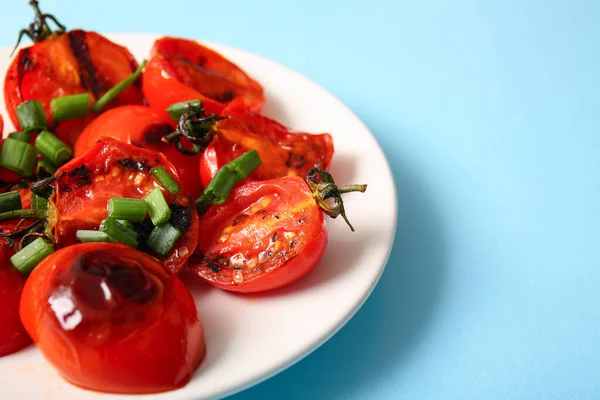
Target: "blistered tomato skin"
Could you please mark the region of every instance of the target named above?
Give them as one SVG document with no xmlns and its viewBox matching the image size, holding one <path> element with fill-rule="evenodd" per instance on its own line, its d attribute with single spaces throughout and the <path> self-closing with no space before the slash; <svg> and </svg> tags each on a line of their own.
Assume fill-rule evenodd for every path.
<svg viewBox="0 0 600 400">
<path fill-rule="evenodd" d="M 2 243 L 0 246 L 0 300 L 2 303 L 0 307 L 0 357 L 14 353 L 31 343 L 31 341 L 21 322 L 19 315 L 19 306 L 22 290 L 25 283 L 25 277 L 18 272 L 10 263 L 9 258 L 12 253 L 7 246 Z"/>
<path fill-rule="evenodd" d="M 21 304 L 21 318 L 26 329 L 44 356 L 69 382 L 87 389 L 103 392 L 139 394 L 163 392 L 184 386 L 205 356 L 205 346 L 203 328 L 192 297 L 179 278 L 171 274 L 158 262 L 148 255 L 120 244 L 100 243 L 89 243 L 72 246 L 58 251 L 41 262 L 32 273 L 24 288 Z"/>
<path fill-rule="evenodd" d="M 170 253 L 166 258 L 156 255 L 174 274 L 181 269 L 197 247 L 198 231 L 198 217 L 193 198 L 184 190 L 171 196 L 159 183 L 149 170 L 156 166 L 163 166 L 170 175 L 182 186 L 174 166 L 161 153 L 137 147 L 110 137 L 103 137 L 86 151 L 57 170 L 54 183 L 55 193 L 49 203 L 50 213 L 49 223 L 53 233 L 57 249 L 79 243 L 76 234 L 77 230 L 97 230 L 101 221 L 107 217 L 107 202 L 112 197 L 138 198 L 142 199 L 157 187 L 161 187 L 165 198 L 172 211 L 171 223 L 183 232 Z"/>
<path fill-rule="evenodd" d="M 185 155 L 178 150 L 175 145 L 162 141 L 163 136 L 175 130 L 175 124 L 166 112 L 160 112 L 149 107 L 134 105 L 114 108 L 102 114 L 86 127 L 75 143 L 74 151 L 76 156 L 81 154 L 96 143 L 98 139 L 104 136 L 109 136 L 134 145 L 134 146 L 163 153 L 168 160 L 174 165 L 181 180 L 184 189 L 195 199 L 201 195 L 203 188 L 200 180 L 198 167 L 199 155 Z"/>
<path fill-rule="evenodd" d="M 328 238 L 322 213 L 304 179 L 297 177 L 286 177 L 262 182 L 250 182 L 235 189 L 224 204 L 212 206 L 201 219 L 198 251 L 190 261 L 190 270 L 213 285 L 226 290 L 246 293 L 267 291 L 287 285 L 299 279 L 314 269 L 324 254 Z"/>
</svg>

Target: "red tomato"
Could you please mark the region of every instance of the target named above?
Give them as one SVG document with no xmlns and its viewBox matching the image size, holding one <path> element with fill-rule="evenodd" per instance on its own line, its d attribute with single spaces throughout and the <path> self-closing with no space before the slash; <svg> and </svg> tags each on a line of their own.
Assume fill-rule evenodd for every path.
<svg viewBox="0 0 600 400">
<path fill-rule="evenodd" d="M 143 198 L 156 187 L 162 187 L 150 172 L 150 168 L 162 165 L 181 186 L 181 183 L 173 166 L 162 153 L 140 148 L 109 137 L 104 137 L 82 154 L 61 167 L 56 171 L 55 194 L 50 204 L 50 227 L 53 233 L 57 248 L 65 247 L 79 242 L 75 235 L 77 230 L 97 229 L 101 221 L 107 217 L 107 202 L 112 197 Z M 198 218 L 194 202 L 190 195 L 183 190 L 173 196 L 163 189 L 164 196 L 171 208 L 178 211 L 172 215 L 181 217 L 186 226 L 182 228 L 183 233 L 164 262 L 169 269 L 175 273 L 181 269 L 197 246 Z"/>
<path fill-rule="evenodd" d="M 247 183 L 235 189 L 224 204 L 211 207 L 201 219 L 198 251 L 190 261 L 190 269 L 198 275 L 212 284 L 223 289 L 240 292 L 260 292 L 284 286 L 300 278 L 312 270 L 323 256 L 327 243 L 327 232 L 321 211 L 307 183 L 301 177 L 284 177 L 267 181 Z"/>
<path fill-rule="evenodd" d="M 87 126 L 76 142 L 74 148 L 76 156 L 82 153 L 95 143 L 101 136 L 109 136 L 142 148 L 163 153 L 166 157 L 175 167 L 182 182 L 183 188 L 195 198 L 201 195 L 203 189 L 200 179 L 198 167 L 199 155 L 195 156 L 185 155 L 178 150 L 175 145 L 166 143 L 161 140 L 163 136 L 174 131 L 176 125 L 167 114 L 145 106 L 123 106 L 115 108 L 104 113 Z"/>
<path fill-rule="evenodd" d="M 208 184 L 219 168 L 251 149 L 257 150 L 263 164 L 246 179 L 251 180 L 264 180 L 287 176 L 305 176 L 309 170 L 316 167 L 327 170 L 330 164 L 334 152 L 332 136 L 326 133 L 320 134 L 312 134 L 289 131 L 286 127 L 274 120 L 252 111 L 248 111 L 241 102 L 237 101 L 231 103 L 222 113 L 230 117 L 220 122 L 214 139 L 203 153 L 200 162 L 200 174 L 204 187 Z"/>
<path fill-rule="evenodd" d="M 54 35 L 29 47 L 20 50 L 8 69 L 5 79 L 4 90 L 5 102 L 11 119 L 16 129 L 20 129 L 15 109 L 22 101 L 37 100 L 42 103 L 49 123 L 53 122 L 50 106 L 50 100 L 56 97 L 89 92 L 93 102 L 117 83 L 133 73 L 138 64 L 127 49 L 110 41 L 97 33 L 79 30 L 74 30 L 67 33 Z M 80 132 L 96 116 L 91 111 L 86 118 L 62 122 L 52 127 L 60 139 L 72 146 Z M 142 104 L 144 98 L 138 84 L 131 86 L 121 93 L 109 106 L 115 106 L 129 104 Z"/>
<path fill-rule="evenodd" d="M 249 108 L 257 112 L 261 110 L 265 102 L 262 86 L 237 66 L 218 53 L 191 40 L 166 37 L 156 41 L 152 50 L 152 57 L 143 74 L 143 90 L 150 106 L 163 111 L 171 104 L 187 100 L 202 99 L 208 113 L 219 113 L 225 105 L 236 98 L 241 98 Z"/>
<path fill-rule="evenodd" d="M 18 272 L 11 264 L 9 258 L 13 252 L 3 242 L 0 246 L 0 298 L 2 302 L 0 309 L 0 357 L 13 353 L 28 345 L 31 341 L 21 322 L 19 315 L 19 306 L 22 290 L 25 283 L 25 277 Z"/>
<path fill-rule="evenodd" d="M 171 274 L 152 257 L 124 245 L 108 243 L 88 243 L 68 247 L 58 251 L 43 260 L 32 272 L 23 291 L 20 312 L 24 326 L 47 360 L 71 383 L 91 390 L 119 393 L 155 393 L 179 388 L 185 385 L 205 355 L 204 333 L 192 296 L 178 277 Z"/>
</svg>

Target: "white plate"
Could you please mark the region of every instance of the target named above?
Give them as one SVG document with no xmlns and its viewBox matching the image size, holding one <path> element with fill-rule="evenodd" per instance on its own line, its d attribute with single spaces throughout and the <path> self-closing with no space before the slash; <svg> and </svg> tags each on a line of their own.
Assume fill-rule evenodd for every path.
<svg viewBox="0 0 600 400">
<path fill-rule="evenodd" d="M 331 171 L 338 184 L 367 183 L 369 188 L 365 194 L 350 193 L 345 198 L 347 213 L 356 230 L 353 234 L 341 218 L 328 221 L 329 245 L 321 264 L 304 279 L 288 287 L 260 297 L 234 295 L 213 288 L 193 277 L 185 277 L 194 296 L 206 330 L 207 356 L 189 384 L 180 390 L 143 398 L 148 399 L 199 399 L 220 397 L 234 393 L 257 383 L 285 369 L 308 354 L 331 337 L 354 315 L 370 294 L 382 273 L 392 246 L 396 222 L 396 193 L 390 168 L 376 140 L 361 121 L 340 101 L 312 81 L 278 64 L 244 51 L 215 44 L 208 44 L 239 65 L 265 86 L 267 101 L 264 112 L 291 127 L 315 133 L 330 132 L 334 138 L 335 151 Z M 0 359 L 0 384 L 3 398 L 38 398 L 63 400 L 87 398 L 132 399 L 128 396 L 104 395 L 81 390 L 63 381 L 35 348 L 31 347 L 16 354 Z M 128 47 L 139 61 L 147 56 L 156 36 L 134 34 L 107 35 L 113 40 Z M 1 49 L 0 54 L 0 76 L 4 77 L 9 61 L 10 49 Z M 0 109 L 5 118 L 5 132 L 11 130 L 2 97 Z"/>
</svg>

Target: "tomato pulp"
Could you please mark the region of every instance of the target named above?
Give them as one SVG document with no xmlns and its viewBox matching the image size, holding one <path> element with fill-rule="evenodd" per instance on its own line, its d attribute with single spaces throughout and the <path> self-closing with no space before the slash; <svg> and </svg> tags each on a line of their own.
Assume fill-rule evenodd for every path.
<svg viewBox="0 0 600 400">
<path fill-rule="evenodd" d="M 185 385 L 205 355 L 204 333 L 192 296 L 178 277 L 171 274 L 151 256 L 121 244 L 107 243 L 87 243 L 72 246 L 59 250 L 42 261 L 31 274 L 23 291 L 20 312 L 23 324 L 46 359 L 71 383 L 92 390 L 117 393 L 153 393 L 175 389 Z"/>
<path fill-rule="evenodd" d="M 250 182 L 236 188 L 224 204 L 213 206 L 202 216 L 199 228 L 199 244 L 197 252 L 190 261 L 190 269 L 208 282 L 223 289 L 240 292 L 260 292 L 284 286 L 302 277 L 312 270 L 323 256 L 327 243 L 327 232 L 322 213 L 307 183 L 301 177 L 286 177 L 271 180 Z"/>
<path fill-rule="evenodd" d="M 15 109 L 21 103 L 28 100 L 38 100 L 43 106 L 48 122 L 52 125 L 52 112 L 49 104 L 53 98 L 63 96 L 89 92 L 92 103 L 113 86 L 133 73 L 138 65 L 128 49 L 116 44 L 94 32 L 79 30 L 74 30 L 66 33 L 54 35 L 19 51 L 9 67 L 4 82 L 4 96 L 8 112 L 16 130 L 20 129 Z M 96 116 L 91 110 L 86 117 L 82 119 L 64 121 L 54 125 L 52 129 L 60 139 L 71 146 L 84 128 Z M 121 93 L 110 103 L 109 107 L 128 104 L 143 104 L 143 97 L 139 81 Z"/>
</svg>

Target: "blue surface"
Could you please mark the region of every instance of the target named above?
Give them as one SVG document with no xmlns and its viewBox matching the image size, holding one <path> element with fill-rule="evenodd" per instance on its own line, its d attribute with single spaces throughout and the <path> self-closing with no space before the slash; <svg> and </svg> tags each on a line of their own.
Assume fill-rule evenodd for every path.
<svg viewBox="0 0 600 400">
<path fill-rule="evenodd" d="M 232 398 L 239 400 L 274 398 L 406 399 L 600 399 L 600 156 L 600 1 L 421 1 L 415 2 L 315 1 L 201 1 L 195 11 L 186 10 L 189 1 L 170 0 L 165 8 L 148 7 L 148 1 L 42 1 L 43 8 L 60 16 L 65 24 L 107 32 L 158 32 L 200 38 L 243 48 L 273 59 L 312 78 L 343 100 L 366 122 L 384 148 L 394 170 L 399 196 L 399 227 L 391 259 L 380 284 L 358 315 L 329 342 L 289 370 Z M 0 45 L 12 45 L 17 30 L 31 18 L 25 0 L 11 2 L 0 9 Z"/>
</svg>

